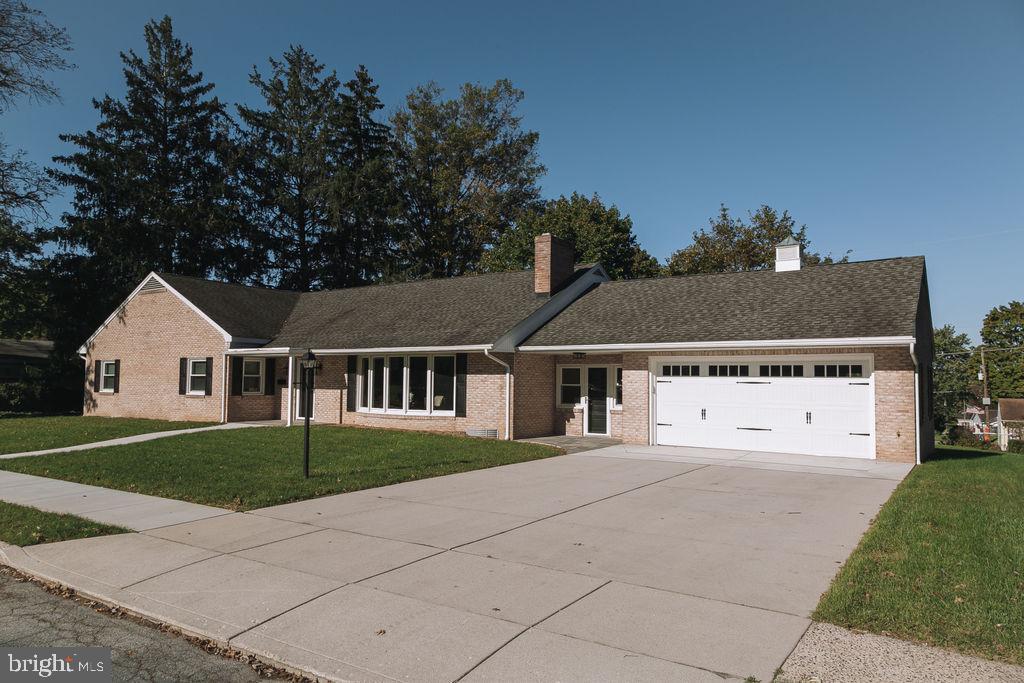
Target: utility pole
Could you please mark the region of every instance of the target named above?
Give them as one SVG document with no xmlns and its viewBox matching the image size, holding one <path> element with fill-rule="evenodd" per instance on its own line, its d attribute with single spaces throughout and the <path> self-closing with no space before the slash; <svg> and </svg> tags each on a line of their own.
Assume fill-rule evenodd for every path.
<svg viewBox="0 0 1024 683">
<path fill-rule="evenodd" d="M 983 346 L 981 349 L 981 372 L 983 384 L 983 398 L 984 416 L 983 437 L 985 442 L 989 442 L 990 406 L 990 401 L 988 386 L 988 376 L 985 358 L 985 350 Z"/>
</svg>

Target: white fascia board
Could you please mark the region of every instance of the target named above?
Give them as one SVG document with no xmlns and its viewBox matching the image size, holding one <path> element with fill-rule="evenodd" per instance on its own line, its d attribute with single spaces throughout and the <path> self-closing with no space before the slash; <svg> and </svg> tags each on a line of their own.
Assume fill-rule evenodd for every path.
<svg viewBox="0 0 1024 683">
<path fill-rule="evenodd" d="M 492 350 L 492 345 L 488 344 L 480 345 L 436 346 L 402 347 L 382 347 L 338 349 L 324 349 L 312 348 L 313 353 L 319 355 L 351 355 L 374 354 L 407 353 L 421 353 L 472 351 Z"/>
<path fill-rule="evenodd" d="M 899 337 L 866 337 L 811 339 L 725 341 L 711 342 L 600 344 L 585 345 L 519 346 L 516 351 L 530 353 L 612 352 L 641 351 L 694 350 L 769 348 L 801 348 L 863 346 L 905 346 L 914 341 L 914 337 L 901 336 Z"/>
<path fill-rule="evenodd" d="M 272 355 L 277 356 L 287 356 L 295 351 L 288 347 L 276 347 L 268 348 L 258 347 L 254 348 L 230 349 L 225 352 L 227 356 L 241 356 L 245 355 L 264 356 Z"/>
<path fill-rule="evenodd" d="M 78 349 L 78 354 L 86 354 L 89 346 L 99 333 L 103 331 L 118 315 L 121 310 L 135 297 L 150 278 L 154 278 L 219 332 L 228 344 L 232 341 L 231 335 L 180 293 L 152 271 L 143 278 L 139 284 L 115 309 L 111 314 Z"/>
</svg>

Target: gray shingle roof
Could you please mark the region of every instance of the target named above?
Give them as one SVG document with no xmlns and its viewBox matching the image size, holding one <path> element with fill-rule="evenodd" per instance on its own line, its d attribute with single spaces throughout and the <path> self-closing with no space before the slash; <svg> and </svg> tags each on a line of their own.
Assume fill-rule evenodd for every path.
<svg viewBox="0 0 1024 683">
<path fill-rule="evenodd" d="M 532 271 L 485 274 L 384 285 L 378 285 L 303 294 L 279 334 L 267 346 L 277 346 L 325 348 L 369 348 L 427 346 L 457 346 L 490 344 L 547 301 L 535 295 Z"/>
<path fill-rule="evenodd" d="M 427 346 L 461 346 L 491 344 L 548 300 L 535 295 L 532 270 L 478 275 L 305 293 L 249 287 L 175 275 L 157 274 L 233 336 L 269 340 L 267 347 L 364 348 Z"/>
<path fill-rule="evenodd" d="M 253 287 L 207 280 L 186 276 L 157 273 L 160 277 L 234 337 L 257 339 L 269 339 L 277 334 L 300 296 L 297 292 Z"/>
<path fill-rule="evenodd" d="M 560 346 L 635 343 L 671 343 L 896 336 L 913 336 L 925 265 L 923 256 L 809 267 L 789 272 L 760 271 L 656 278 L 603 283 L 590 291 L 527 339 L 522 346 Z"/>
<path fill-rule="evenodd" d="M 1017 399 L 1003 398 L 998 401 L 999 413 L 1002 420 L 1007 421 L 1024 421 L 1024 399 Z"/>
</svg>

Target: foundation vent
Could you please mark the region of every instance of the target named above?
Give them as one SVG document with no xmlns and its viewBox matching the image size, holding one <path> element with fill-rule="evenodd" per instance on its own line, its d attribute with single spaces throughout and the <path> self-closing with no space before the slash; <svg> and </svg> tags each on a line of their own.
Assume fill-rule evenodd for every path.
<svg viewBox="0 0 1024 683">
<path fill-rule="evenodd" d="M 498 429 L 475 428 L 477 429 L 467 429 L 466 432 L 467 436 L 475 437 L 497 439 L 498 433 Z"/>
</svg>

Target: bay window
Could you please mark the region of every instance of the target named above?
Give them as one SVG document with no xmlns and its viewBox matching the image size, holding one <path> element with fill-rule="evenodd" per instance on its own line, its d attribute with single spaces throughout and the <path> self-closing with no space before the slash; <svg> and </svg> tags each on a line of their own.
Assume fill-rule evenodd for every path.
<svg viewBox="0 0 1024 683">
<path fill-rule="evenodd" d="M 390 355 L 373 357 L 361 357 L 357 365 L 359 376 L 358 410 L 362 411 L 398 414 L 455 415 L 456 373 L 455 355 Z"/>
</svg>

